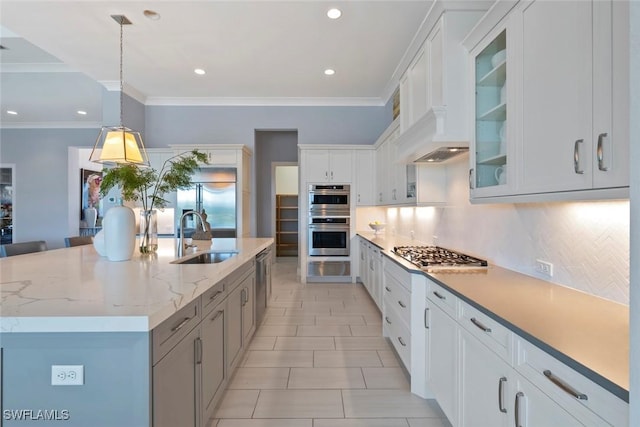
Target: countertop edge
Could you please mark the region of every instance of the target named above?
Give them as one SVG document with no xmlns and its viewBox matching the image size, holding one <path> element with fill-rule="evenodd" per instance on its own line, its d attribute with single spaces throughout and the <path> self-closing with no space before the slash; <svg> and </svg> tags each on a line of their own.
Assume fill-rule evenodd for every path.
<svg viewBox="0 0 640 427">
<path fill-rule="evenodd" d="M 519 336 L 576 371 L 622 400 L 629 403 L 629 391 L 569 356 L 519 327 L 515 325 L 468 297 L 449 286 L 441 280 L 434 277 L 427 272 L 417 268 L 402 258 L 392 253 L 390 249 L 382 246 L 380 242 L 373 242 L 368 236 L 361 233 L 357 233 L 358 236 L 363 238 L 383 251 L 383 254 L 396 264 L 412 274 L 420 274 L 425 276 L 467 303 L 487 315 Z M 522 273 L 513 272 L 517 275 Z M 562 286 L 560 285 L 551 284 L 555 286 Z"/>
</svg>

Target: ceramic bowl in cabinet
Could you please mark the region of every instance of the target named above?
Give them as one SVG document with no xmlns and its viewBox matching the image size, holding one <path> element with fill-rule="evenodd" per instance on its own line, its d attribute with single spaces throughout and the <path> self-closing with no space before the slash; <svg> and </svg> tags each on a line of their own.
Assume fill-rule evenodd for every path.
<svg viewBox="0 0 640 427">
<path fill-rule="evenodd" d="M 491 63 L 494 68 L 504 61 L 505 61 L 506 57 L 506 49 L 503 49 L 494 54 L 491 59 Z"/>
</svg>

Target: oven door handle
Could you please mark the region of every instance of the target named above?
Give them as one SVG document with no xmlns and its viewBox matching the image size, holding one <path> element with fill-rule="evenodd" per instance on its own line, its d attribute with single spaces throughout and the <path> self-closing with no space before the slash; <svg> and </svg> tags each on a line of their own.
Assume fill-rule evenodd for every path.
<svg viewBox="0 0 640 427">
<path fill-rule="evenodd" d="M 349 225 L 330 225 L 322 224 L 324 225 L 316 224 L 309 224 L 309 229 L 313 230 L 330 231 L 338 231 L 342 230 L 349 231 L 350 229 Z"/>
</svg>

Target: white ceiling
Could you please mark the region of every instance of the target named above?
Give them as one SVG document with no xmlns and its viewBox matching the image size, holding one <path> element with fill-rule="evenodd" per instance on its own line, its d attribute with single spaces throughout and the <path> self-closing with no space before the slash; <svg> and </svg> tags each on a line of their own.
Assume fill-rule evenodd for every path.
<svg viewBox="0 0 640 427">
<path fill-rule="evenodd" d="M 125 92 L 148 105 L 223 105 L 227 104 L 298 105 L 380 105 L 388 99 L 397 84 L 396 69 L 431 6 L 431 1 L 390 0 L 386 1 L 341 0 L 247 1 L 241 0 L 119 1 L 3 0 L 0 11 L 0 43 L 8 49 L 0 51 L 1 76 L 0 99 L 3 127 L 12 123 L 101 122 L 101 84 L 117 86 L 119 57 L 119 26 L 109 15 L 124 14 L 134 23 L 124 28 L 124 68 Z M 344 14 L 337 20 L 329 20 L 325 14 L 330 7 L 339 7 Z M 145 8 L 160 13 L 161 19 L 154 21 L 142 15 Z M 330 77 L 323 74 L 325 68 L 335 68 L 336 74 Z M 206 69 L 204 77 L 193 73 L 194 68 Z M 90 113 L 82 118 L 75 113 L 80 108 Z M 18 116 L 7 116 L 6 109 L 18 111 Z"/>
</svg>

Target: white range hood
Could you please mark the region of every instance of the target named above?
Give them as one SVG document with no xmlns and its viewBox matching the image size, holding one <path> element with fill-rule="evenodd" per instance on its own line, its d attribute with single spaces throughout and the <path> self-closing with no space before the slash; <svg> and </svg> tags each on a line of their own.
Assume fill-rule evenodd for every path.
<svg viewBox="0 0 640 427">
<path fill-rule="evenodd" d="M 469 151 L 469 140 L 461 135 L 455 135 L 445 132 L 447 126 L 446 107 L 432 107 L 426 114 L 398 136 L 396 141 L 397 157 L 398 161 L 406 163 L 443 163 Z"/>
</svg>

